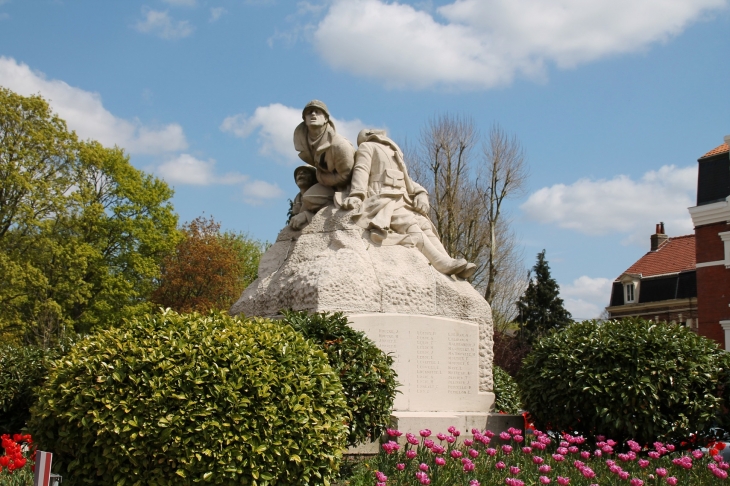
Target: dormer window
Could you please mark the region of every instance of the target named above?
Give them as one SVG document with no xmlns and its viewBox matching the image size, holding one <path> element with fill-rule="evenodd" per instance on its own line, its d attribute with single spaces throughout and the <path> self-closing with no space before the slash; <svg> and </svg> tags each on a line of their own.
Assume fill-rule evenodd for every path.
<svg viewBox="0 0 730 486">
<path fill-rule="evenodd" d="M 635 302 L 635 285 L 632 281 L 632 283 L 628 283 L 624 285 L 625 291 L 625 303 L 631 303 Z"/>
</svg>

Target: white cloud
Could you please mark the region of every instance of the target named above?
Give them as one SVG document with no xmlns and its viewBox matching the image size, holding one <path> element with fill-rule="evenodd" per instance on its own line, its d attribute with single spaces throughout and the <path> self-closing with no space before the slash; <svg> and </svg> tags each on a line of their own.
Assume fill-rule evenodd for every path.
<svg viewBox="0 0 730 486">
<path fill-rule="evenodd" d="M 569 285 L 560 285 L 560 296 L 564 299 L 565 307 L 572 315 L 574 319 L 590 319 L 597 318 L 608 304 L 610 299 L 612 280 L 605 278 L 593 278 L 586 276 L 581 276 Z"/>
<path fill-rule="evenodd" d="M 282 197 L 284 194 L 277 184 L 273 184 L 263 181 L 255 180 L 243 185 L 242 194 L 243 200 L 249 204 L 256 205 L 262 204 L 266 199 L 274 199 Z"/>
<path fill-rule="evenodd" d="M 562 228 L 570 229 L 589 235 L 598 236 L 617 232 L 627 235 L 622 243 L 644 244 L 647 235 L 653 232 L 656 223 L 663 221 L 669 234 L 678 235 L 692 233 L 693 227 L 687 208 L 694 205 L 697 175 L 697 165 L 681 168 L 669 165 L 643 175 L 640 180 L 636 181 L 622 174 L 609 180 L 597 180 L 581 179 L 570 185 L 558 184 L 543 188 L 532 194 L 520 207 L 530 219 L 546 224 L 556 224 Z"/>
<path fill-rule="evenodd" d="M 216 21 L 226 13 L 228 13 L 226 9 L 222 7 L 216 7 L 210 9 L 210 17 L 209 21 L 211 22 L 215 22 Z"/>
<path fill-rule="evenodd" d="M 277 103 L 266 106 L 256 108 L 253 115 L 238 114 L 225 118 L 220 127 L 222 131 L 232 133 L 239 138 L 246 138 L 258 130 L 259 151 L 262 155 L 291 164 L 301 162 L 293 146 L 293 132 L 297 125 L 302 122 L 302 109 L 290 107 Z M 352 120 L 341 120 L 333 118 L 337 131 L 355 145 L 358 132 L 366 126 L 358 119 Z"/>
<path fill-rule="evenodd" d="M 50 80 L 42 73 L 33 71 L 25 64 L 16 62 L 14 59 L 0 56 L 0 84 L 19 94 L 26 96 L 39 93 L 47 100 L 54 111 L 67 122 L 70 129 L 75 130 L 82 139 L 94 139 L 107 146 L 117 145 L 132 153 L 154 154 L 182 150 L 188 147 L 181 125 L 170 124 L 159 127 L 144 126 L 139 120 L 127 120 L 116 117 L 103 107 L 101 95 L 70 86 L 61 80 Z"/>
<path fill-rule="evenodd" d="M 312 40 L 317 51 L 332 66 L 355 74 L 378 79 L 390 86 L 421 88 L 436 85 L 488 88 L 509 83 L 517 75 L 535 78 L 545 77 L 545 65 L 553 63 L 565 68 L 611 55 L 637 51 L 681 33 L 688 25 L 729 4 L 726 0 L 459 0 L 435 9 L 440 17 L 406 4 L 381 0 L 335 0 L 313 33 Z"/>
<path fill-rule="evenodd" d="M 172 40 L 187 37 L 194 31 L 194 27 L 190 25 L 188 21 L 178 21 L 171 18 L 167 11 L 157 11 L 145 8 L 143 11 L 144 19 L 139 21 L 135 24 L 135 28 L 139 31 L 145 33 L 152 33 L 164 39 Z"/>
<path fill-rule="evenodd" d="M 229 173 L 221 176 L 215 175 L 215 161 L 211 159 L 207 161 L 200 160 L 189 154 L 180 154 L 180 155 L 162 164 L 157 168 L 156 172 L 168 182 L 190 185 L 235 184 L 249 181 L 249 177 L 243 174 L 235 173 Z"/>
<path fill-rule="evenodd" d="M 182 154 L 167 161 L 156 168 L 155 172 L 170 184 L 205 186 L 214 185 L 240 185 L 240 194 L 244 202 L 253 205 L 259 205 L 270 199 L 281 198 L 284 194 L 278 185 L 259 180 L 253 180 L 247 175 L 236 172 L 232 172 L 220 175 L 216 172 L 216 160 L 201 160 L 189 154 Z"/>
</svg>

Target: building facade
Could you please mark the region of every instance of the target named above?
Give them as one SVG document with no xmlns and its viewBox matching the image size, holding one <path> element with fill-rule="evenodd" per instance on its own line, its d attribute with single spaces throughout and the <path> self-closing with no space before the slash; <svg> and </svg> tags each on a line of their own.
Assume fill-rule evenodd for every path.
<svg viewBox="0 0 730 486">
<path fill-rule="evenodd" d="M 695 226 L 697 287 L 699 314 L 698 333 L 719 342 L 726 350 L 730 350 L 730 152 L 729 148 L 730 136 L 726 136 L 724 143 L 702 156 L 698 161 L 697 205 L 688 209 Z"/>
<path fill-rule="evenodd" d="M 617 319 L 634 316 L 649 320 L 679 323 L 696 330 L 698 323 L 698 308 L 695 260 L 695 234 L 670 238 L 666 235 L 663 222 L 656 226 L 656 231 L 650 238 L 651 243 L 650 251 L 621 274 L 613 283 L 610 304 L 606 309 L 611 319 Z"/>
</svg>

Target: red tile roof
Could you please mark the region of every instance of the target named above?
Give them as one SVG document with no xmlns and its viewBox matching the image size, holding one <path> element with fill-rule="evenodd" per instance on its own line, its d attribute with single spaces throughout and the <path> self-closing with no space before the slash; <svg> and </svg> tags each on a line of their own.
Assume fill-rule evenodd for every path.
<svg viewBox="0 0 730 486">
<path fill-rule="evenodd" d="M 643 278 L 658 275 L 674 273 L 687 270 L 692 270 L 696 268 L 695 240 L 695 234 L 682 236 L 671 237 L 655 251 L 651 251 L 647 253 L 623 273 L 641 274 Z"/>
<path fill-rule="evenodd" d="M 729 152 L 730 150 L 730 146 L 726 143 L 717 147 L 703 155 L 700 159 L 720 154 Z"/>
</svg>

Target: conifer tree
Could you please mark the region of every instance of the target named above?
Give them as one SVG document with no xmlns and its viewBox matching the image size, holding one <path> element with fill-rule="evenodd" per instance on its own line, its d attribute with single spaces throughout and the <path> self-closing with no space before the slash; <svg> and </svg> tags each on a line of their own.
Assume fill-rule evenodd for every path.
<svg viewBox="0 0 730 486">
<path fill-rule="evenodd" d="M 551 330 L 564 328 L 572 322 L 572 315 L 565 309 L 563 301 L 559 296 L 559 287 L 556 281 L 551 277 L 549 265 L 545 257 L 545 249 L 537 257 L 537 262 L 531 271 L 533 278 L 531 278 L 527 288 L 517 304 L 519 315 L 518 320 L 520 324 L 519 335 L 521 340 L 531 343 Z"/>
</svg>

